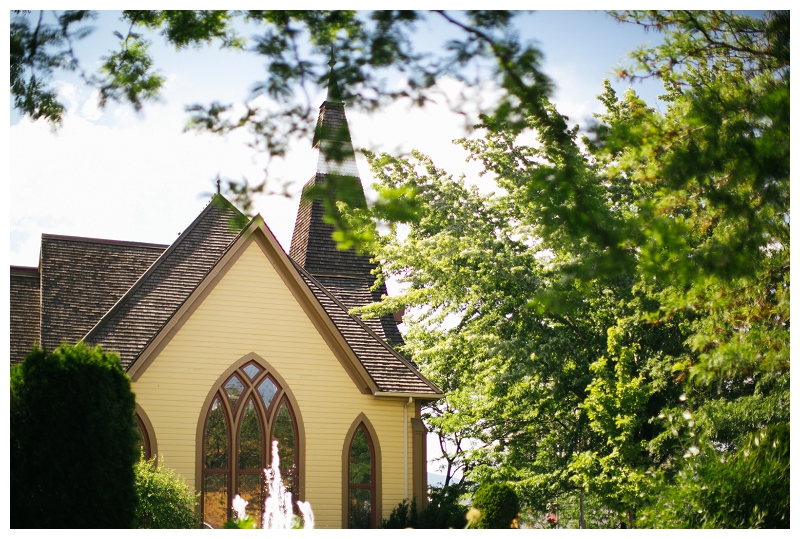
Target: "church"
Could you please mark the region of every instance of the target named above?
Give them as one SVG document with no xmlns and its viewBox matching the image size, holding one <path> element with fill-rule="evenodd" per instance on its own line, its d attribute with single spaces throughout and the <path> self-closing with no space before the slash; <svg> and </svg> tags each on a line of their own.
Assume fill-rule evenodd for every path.
<svg viewBox="0 0 800 539">
<path fill-rule="evenodd" d="M 277 440 L 283 481 L 295 499 L 310 502 L 318 528 L 375 528 L 401 500 L 415 498 L 422 509 L 427 501 L 426 429 L 420 418 L 420 407 L 443 396 L 441 391 L 421 374 L 412 360 L 394 350 L 403 341 L 393 314 L 365 320 L 348 310 L 378 300 L 387 292 L 384 284 L 373 290 L 375 263 L 353 251 L 338 251 L 331 238 L 332 227 L 324 222 L 322 201 L 301 201 L 288 255 L 259 215 L 242 226 L 231 227 L 242 214 L 218 193 L 172 245 L 42 234 L 39 267 L 10 267 L 10 364 L 20 363 L 35 342 L 50 352 L 63 342 L 84 341 L 118 353 L 136 396 L 137 421 L 146 455 L 157 455 L 201 494 L 199 510 L 205 523 L 219 529 L 231 515 L 231 499 L 237 494 L 248 501 L 247 511 L 260 520 L 263 502 L 262 469 L 269 466 L 272 440 Z M 321 106 L 314 144 L 320 151 L 315 173 L 305 186 L 330 185 L 329 178 L 350 178 L 364 197 L 342 102 L 332 69 L 327 98 Z"/>
</svg>

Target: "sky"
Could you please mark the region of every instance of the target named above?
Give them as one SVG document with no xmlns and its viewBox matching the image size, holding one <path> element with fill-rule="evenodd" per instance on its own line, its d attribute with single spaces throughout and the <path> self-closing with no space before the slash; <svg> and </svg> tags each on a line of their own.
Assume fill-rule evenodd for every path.
<svg viewBox="0 0 800 539">
<path fill-rule="evenodd" d="M 96 107 L 96 95 L 73 75 L 57 73 L 53 80 L 67 109 L 62 126 L 55 134 L 44 121 L 32 122 L 10 108 L 8 198 L 10 265 L 37 266 L 42 233 L 171 244 L 208 203 L 217 176 L 260 182 L 267 161 L 244 144 L 248 137 L 235 134 L 226 138 L 182 132 L 187 119 L 184 106 L 194 103 L 243 103 L 253 83 L 264 74 L 263 62 L 253 53 L 217 50 L 216 46 L 176 52 L 157 35 L 152 38 L 156 64 L 167 80 L 160 102 L 146 105 L 140 114 L 128 106 L 111 104 L 103 111 Z M 603 78 L 609 78 L 620 95 L 628 85 L 613 79 L 612 70 L 636 46 L 659 38 L 634 26 L 617 24 L 602 12 L 546 11 L 523 16 L 519 29 L 523 40 L 535 39 L 544 53 L 544 70 L 557 86 L 552 101 L 573 122 L 585 126 L 592 113 L 602 110 L 595 96 L 601 92 Z M 490 190 L 491 186 L 477 177 L 478 165 L 465 163 L 466 153 L 450 141 L 466 135 L 465 120 L 440 101 L 421 110 L 400 102 L 372 114 L 346 112 L 355 147 L 399 153 L 417 149 L 431 156 L 437 166 Z M 295 143 L 286 157 L 268 164 L 273 185 L 288 181 L 290 197 L 276 195 L 257 198 L 255 208 L 288 252 L 302 184 L 313 175 L 317 160 L 310 140 Z M 126 31 L 115 12 L 103 12 L 95 22 L 95 33 L 79 44 L 78 53 L 90 71 L 98 58 L 115 46 L 112 30 Z M 448 30 L 436 19 L 420 26 L 421 44 L 434 48 Z M 655 83 L 637 84 L 633 87 L 650 105 L 664 107 L 655 99 L 662 89 Z M 359 154 L 357 163 L 366 188 L 373 182 L 366 161 Z M 443 93 L 454 95 L 462 89 L 456 81 L 441 81 Z M 438 441 L 429 438 L 429 459 L 437 455 Z M 318 106 L 324 99 L 324 89 L 311 100 Z M 431 462 L 428 471 L 436 471 L 437 465 Z"/>
<path fill-rule="evenodd" d="M 137 114 L 130 106 L 112 104 L 102 111 L 96 107 L 96 95 L 76 77 L 57 73 L 54 83 L 67 108 L 62 128 L 55 134 L 44 121 L 33 122 L 10 110 L 10 264 L 37 266 L 41 233 L 47 233 L 170 244 L 203 208 L 214 188 L 213 179 L 217 176 L 260 182 L 267 161 L 245 145 L 247 137 L 236 133 L 226 138 L 182 132 L 188 116 L 183 107 L 192 103 L 242 103 L 264 70 L 262 61 L 253 53 L 219 50 L 215 47 L 176 52 L 157 35 L 152 38 L 157 67 L 168 80 L 161 100 Z M 544 70 L 557 84 L 553 102 L 574 123 L 585 125 L 592 112 L 601 110 L 595 97 L 602 89 L 602 81 L 633 47 L 658 37 L 633 26 L 618 24 L 601 12 L 538 12 L 523 18 L 521 32 L 523 39 L 537 39 L 545 55 Z M 441 103 L 421 110 L 400 102 L 372 115 L 349 110 L 347 114 L 355 147 L 399 153 L 417 149 L 433 157 L 436 165 L 456 175 L 466 173 L 468 180 L 477 178 L 478 166 L 465 163 L 466 153 L 450 141 L 465 135 L 465 119 Z M 290 198 L 277 195 L 260 197 L 255 205 L 284 248 L 288 250 L 302 184 L 312 176 L 316 161 L 310 140 L 296 143 L 285 159 L 275 159 L 268 165 L 273 187 L 288 181 Z M 81 43 L 78 52 L 88 68 L 115 45 L 112 30 L 124 31 L 116 12 L 103 12 L 95 22 L 96 32 Z M 419 29 L 424 45 L 435 46 L 435 37 L 443 32 L 443 25 L 437 19 Z M 635 88 L 652 104 L 659 92 L 658 86 L 637 84 Z M 366 161 L 359 156 L 359 169 L 366 188 L 373 182 Z M 444 92 L 454 96 L 462 87 L 451 79 L 441 83 Z M 324 89 L 311 101 L 321 105 Z M 620 93 L 627 85 L 612 80 Z"/>
</svg>

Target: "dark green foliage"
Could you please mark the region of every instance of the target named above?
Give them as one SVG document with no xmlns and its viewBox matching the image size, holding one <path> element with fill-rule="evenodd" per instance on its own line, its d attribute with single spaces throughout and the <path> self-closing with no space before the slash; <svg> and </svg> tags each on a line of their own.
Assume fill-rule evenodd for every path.
<svg viewBox="0 0 800 539">
<path fill-rule="evenodd" d="M 384 519 L 380 527 L 384 529 L 394 529 L 419 528 L 419 517 L 416 502 L 416 497 L 409 504 L 408 500 L 401 501 L 391 512 L 389 519 Z"/>
<path fill-rule="evenodd" d="M 674 486 L 660 493 L 655 502 L 643 515 L 643 523 L 651 527 L 714 528 L 790 528 L 790 522 L 790 460 L 790 431 L 788 422 L 768 427 L 747 437 L 736 452 L 731 455 L 717 451 L 711 446 L 706 447 L 695 457 L 688 458 Z"/>
<path fill-rule="evenodd" d="M 518 518 L 520 510 L 519 498 L 512 486 L 507 483 L 485 483 L 478 488 L 473 497 L 473 506 L 479 510 L 481 514 L 476 527 L 482 529 L 510 529 L 514 519 Z"/>
<path fill-rule="evenodd" d="M 468 508 L 458 502 L 460 492 L 458 488 L 452 486 L 443 488 L 430 487 L 430 497 L 428 506 L 420 513 L 418 527 L 424 529 L 463 529 L 466 525 L 466 520 L 465 515 Z"/>
<path fill-rule="evenodd" d="M 198 504 L 198 496 L 191 491 L 187 485 L 184 478 L 176 476 L 173 470 L 164 467 L 163 461 L 156 466 L 156 457 L 146 461 L 143 456 L 134 468 L 136 491 L 139 502 L 135 514 L 133 527 L 141 529 L 189 529 L 201 527 L 201 522 L 198 514 L 195 509 Z"/>
<path fill-rule="evenodd" d="M 445 488 L 430 487 L 430 499 L 426 508 L 422 511 L 418 511 L 415 498 L 409 504 L 408 500 L 403 500 L 392 510 L 389 519 L 384 519 L 380 527 L 386 529 L 403 529 L 407 528 L 430 529 L 463 529 L 466 524 L 465 514 L 468 508 L 458 503 L 458 498 L 461 492 L 458 488 L 452 486 Z"/>
<path fill-rule="evenodd" d="M 81 343 L 74 346 L 62 345 L 51 354 L 34 347 L 20 366 L 11 371 L 11 526 L 17 528 L 127 528 L 132 525 L 137 502 L 134 480 L 134 465 L 139 457 L 136 441 L 134 394 L 117 356 Z"/>
</svg>

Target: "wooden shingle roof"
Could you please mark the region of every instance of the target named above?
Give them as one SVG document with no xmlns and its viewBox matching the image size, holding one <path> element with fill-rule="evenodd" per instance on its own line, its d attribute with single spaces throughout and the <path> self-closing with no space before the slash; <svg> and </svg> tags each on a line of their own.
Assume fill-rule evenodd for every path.
<svg viewBox="0 0 800 539">
<path fill-rule="evenodd" d="M 195 220 L 128 290 L 122 298 L 106 312 L 93 328 L 85 335 L 84 340 L 93 344 L 101 344 L 104 348 L 117 351 L 124 366 L 129 366 L 206 276 L 238 235 L 240 231 L 231 229 L 230 222 L 239 212 L 222 197 L 217 194 Z"/>
<path fill-rule="evenodd" d="M 40 284 L 38 267 L 31 267 L 10 266 L 10 361 L 12 365 L 21 362 L 30 349 L 32 344 L 40 341 Z"/>
<path fill-rule="evenodd" d="M 357 254 L 353 248 L 346 251 L 338 250 L 331 236 L 334 230 L 332 225 L 325 223 L 323 219 L 324 209 L 321 199 L 308 200 L 303 196 L 299 207 L 289 253 L 290 257 L 313 275 L 346 275 L 360 277 L 369 276 L 376 265 L 370 261 L 370 257 Z M 313 185 L 324 185 L 329 175 L 318 173 L 304 185 L 304 194 Z M 359 181 L 357 187 L 364 195 Z"/>
<path fill-rule="evenodd" d="M 41 279 L 41 344 L 47 350 L 53 350 L 63 342 L 74 343 L 83 337 L 97 322 L 130 288 L 137 280 L 162 254 L 168 246 L 151 244 L 43 234 L 42 238 L 40 263 Z"/>
<path fill-rule="evenodd" d="M 396 351 L 359 317 L 349 314 L 349 308 L 308 272 L 295 263 L 296 268 L 307 285 L 360 361 L 381 392 L 392 393 L 409 393 L 417 395 L 429 395 L 433 398 L 441 397 L 441 391 L 423 377 L 414 365 Z"/>
</svg>

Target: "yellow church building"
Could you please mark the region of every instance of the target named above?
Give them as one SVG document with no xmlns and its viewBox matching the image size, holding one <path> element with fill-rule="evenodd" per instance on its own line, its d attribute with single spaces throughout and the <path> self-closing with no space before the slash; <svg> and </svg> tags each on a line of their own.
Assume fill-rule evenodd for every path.
<svg viewBox="0 0 800 539">
<path fill-rule="evenodd" d="M 131 380 L 137 403 L 137 419 L 147 453 L 160 456 L 167 467 L 175 469 L 200 495 L 200 509 L 204 522 L 218 528 L 231 516 L 231 501 L 237 493 L 250 502 L 247 511 L 260 518 L 263 501 L 262 470 L 269 465 L 271 441 L 277 439 L 284 482 L 296 499 L 310 502 L 318 528 L 376 527 L 400 501 L 414 497 L 423 508 L 426 500 L 426 429 L 420 418 L 420 407 L 443 396 L 441 391 L 421 375 L 413 361 L 394 350 L 403 341 L 393 315 L 363 320 L 348 310 L 381 299 L 385 286 L 372 291 L 374 263 L 352 251 L 336 251 L 320 200 L 301 203 L 289 254 L 285 253 L 260 215 L 242 227 L 231 228 L 238 211 L 219 193 L 171 246 L 43 234 L 39 267 L 11 267 L 11 364 L 20 362 L 35 341 L 51 351 L 61 343 L 82 340 L 118 353 Z M 363 197 L 346 119 L 333 74 L 326 99 L 321 107 L 314 145 L 320 149 L 317 170 L 305 188 L 334 177 L 353 177 Z M 332 161 L 326 145 L 337 145 L 346 158 Z"/>
</svg>

